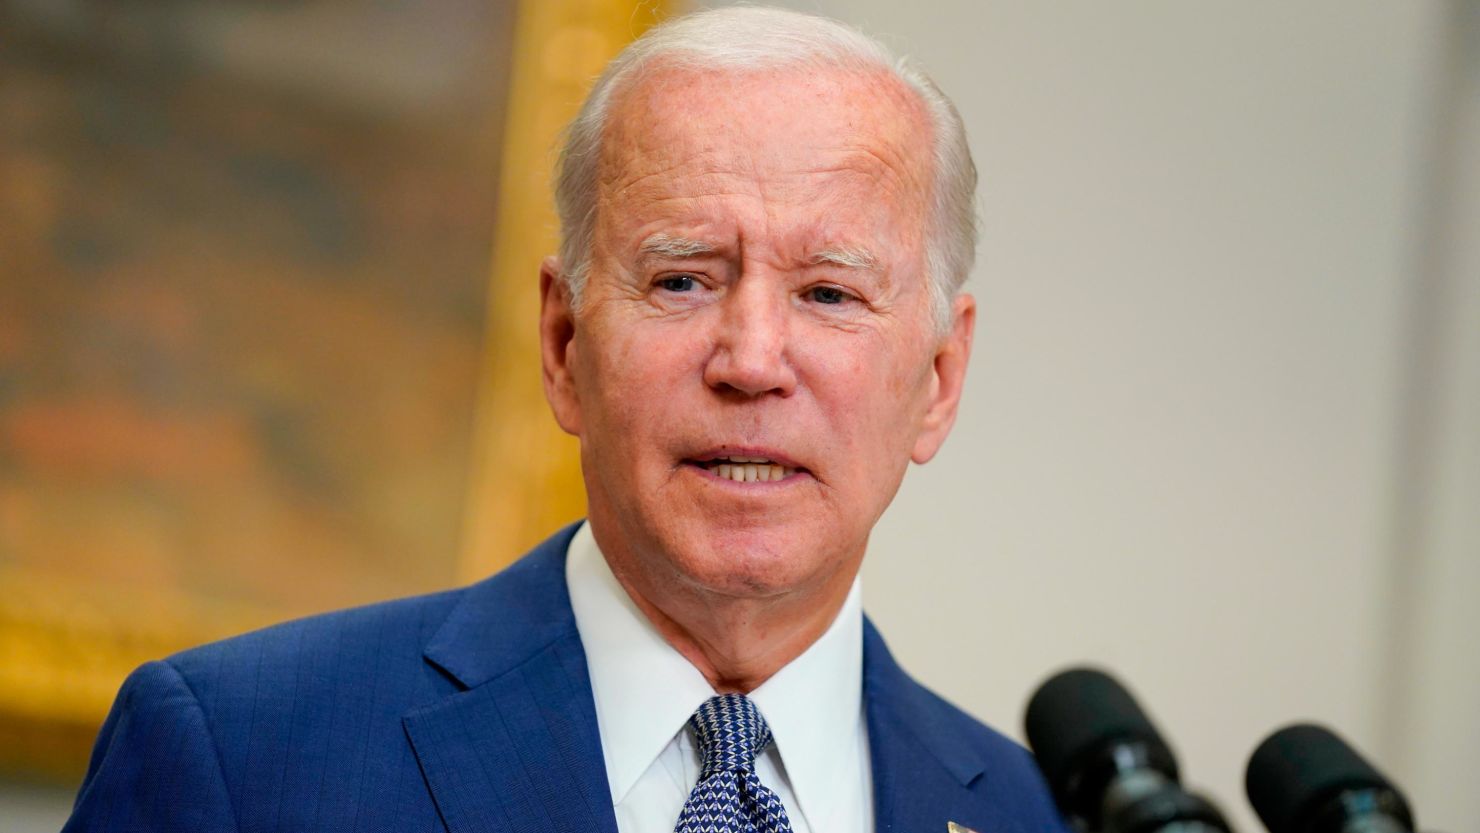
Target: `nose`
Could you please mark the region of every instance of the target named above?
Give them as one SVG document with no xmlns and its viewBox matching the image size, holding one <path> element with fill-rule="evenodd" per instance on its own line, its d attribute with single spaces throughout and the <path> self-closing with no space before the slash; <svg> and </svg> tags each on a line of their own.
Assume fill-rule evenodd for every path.
<svg viewBox="0 0 1480 833">
<path fill-rule="evenodd" d="M 788 354 L 788 307 L 783 293 L 777 293 L 760 280 L 741 278 L 723 300 L 712 351 L 704 370 L 704 380 L 713 389 L 724 392 L 734 391 L 752 397 L 768 394 L 788 396 L 795 390 L 797 379 Z"/>
</svg>

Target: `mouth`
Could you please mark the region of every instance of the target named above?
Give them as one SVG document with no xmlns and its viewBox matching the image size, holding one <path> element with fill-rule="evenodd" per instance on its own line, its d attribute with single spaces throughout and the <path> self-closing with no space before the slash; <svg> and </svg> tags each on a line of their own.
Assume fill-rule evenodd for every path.
<svg viewBox="0 0 1480 833">
<path fill-rule="evenodd" d="M 698 458 L 686 459 L 683 463 L 703 470 L 719 479 L 745 483 L 756 482 L 779 482 L 808 472 L 806 468 L 797 465 L 792 461 L 773 455 L 750 453 L 719 452 Z"/>
</svg>

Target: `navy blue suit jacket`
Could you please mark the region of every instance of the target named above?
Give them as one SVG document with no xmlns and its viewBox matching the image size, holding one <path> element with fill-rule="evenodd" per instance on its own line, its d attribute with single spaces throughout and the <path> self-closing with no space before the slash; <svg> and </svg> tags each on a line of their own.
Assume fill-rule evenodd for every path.
<svg viewBox="0 0 1480 833">
<path fill-rule="evenodd" d="M 212 644 L 143 666 L 127 679 L 100 733 L 67 833 L 141 831 L 211 832 L 392 831 L 399 833 L 552 833 L 560 831 L 616 831 L 584 652 L 573 618 L 564 578 L 565 553 L 574 528 L 565 529 L 506 570 L 472 587 L 309 618 Z M 942 833 L 950 819 L 982 833 L 1022 833 L 1064 830 L 1027 752 L 930 693 L 898 668 L 872 624 L 864 624 L 864 686 L 878 830 Z"/>
</svg>

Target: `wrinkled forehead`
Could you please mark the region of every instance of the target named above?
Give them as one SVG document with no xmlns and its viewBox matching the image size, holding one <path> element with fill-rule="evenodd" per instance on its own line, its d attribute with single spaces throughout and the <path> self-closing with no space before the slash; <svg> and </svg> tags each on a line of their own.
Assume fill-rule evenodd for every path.
<svg viewBox="0 0 1480 833">
<path fill-rule="evenodd" d="M 931 187 L 932 137 L 925 107 L 914 92 L 884 68 L 798 66 L 760 69 L 708 69 L 655 65 L 616 94 L 607 122 L 599 171 L 598 223 L 616 218 L 600 216 L 603 209 L 619 208 L 624 212 L 667 201 L 748 191 L 779 204 L 803 204 L 839 192 L 868 196 L 917 229 L 922 228 Z"/>
</svg>

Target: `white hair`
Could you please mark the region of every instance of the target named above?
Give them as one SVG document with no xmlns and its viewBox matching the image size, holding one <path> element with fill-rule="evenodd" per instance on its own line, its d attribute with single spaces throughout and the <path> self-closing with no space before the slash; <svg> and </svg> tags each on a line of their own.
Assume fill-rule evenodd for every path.
<svg viewBox="0 0 1480 833">
<path fill-rule="evenodd" d="M 925 264 L 935 325 L 942 334 L 949 326 L 951 305 L 974 262 L 977 234 L 975 195 L 977 176 L 960 117 L 954 106 L 927 75 L 904 57 L 895 58 L 883 44 L 840 22 L 817 16 L 773 8 L 739 6 L 692 13 L 656 26 L 626 48 L 607 66 L 567 130 L 559 161 L 555 192 L 561 234 L 560 253 L 562 272 L 574 304 L 578 305 L 589 271 L 596 220 L 598 170 L 607 116 L 614 96 L 657 59 L 680 68 L 754 70 L 793 67 L 840 67 L 861 70 L 884 69 L 917 94 L 927 113 L 933 137 L 933 176 L 925 243 Z"/>
</svg>

